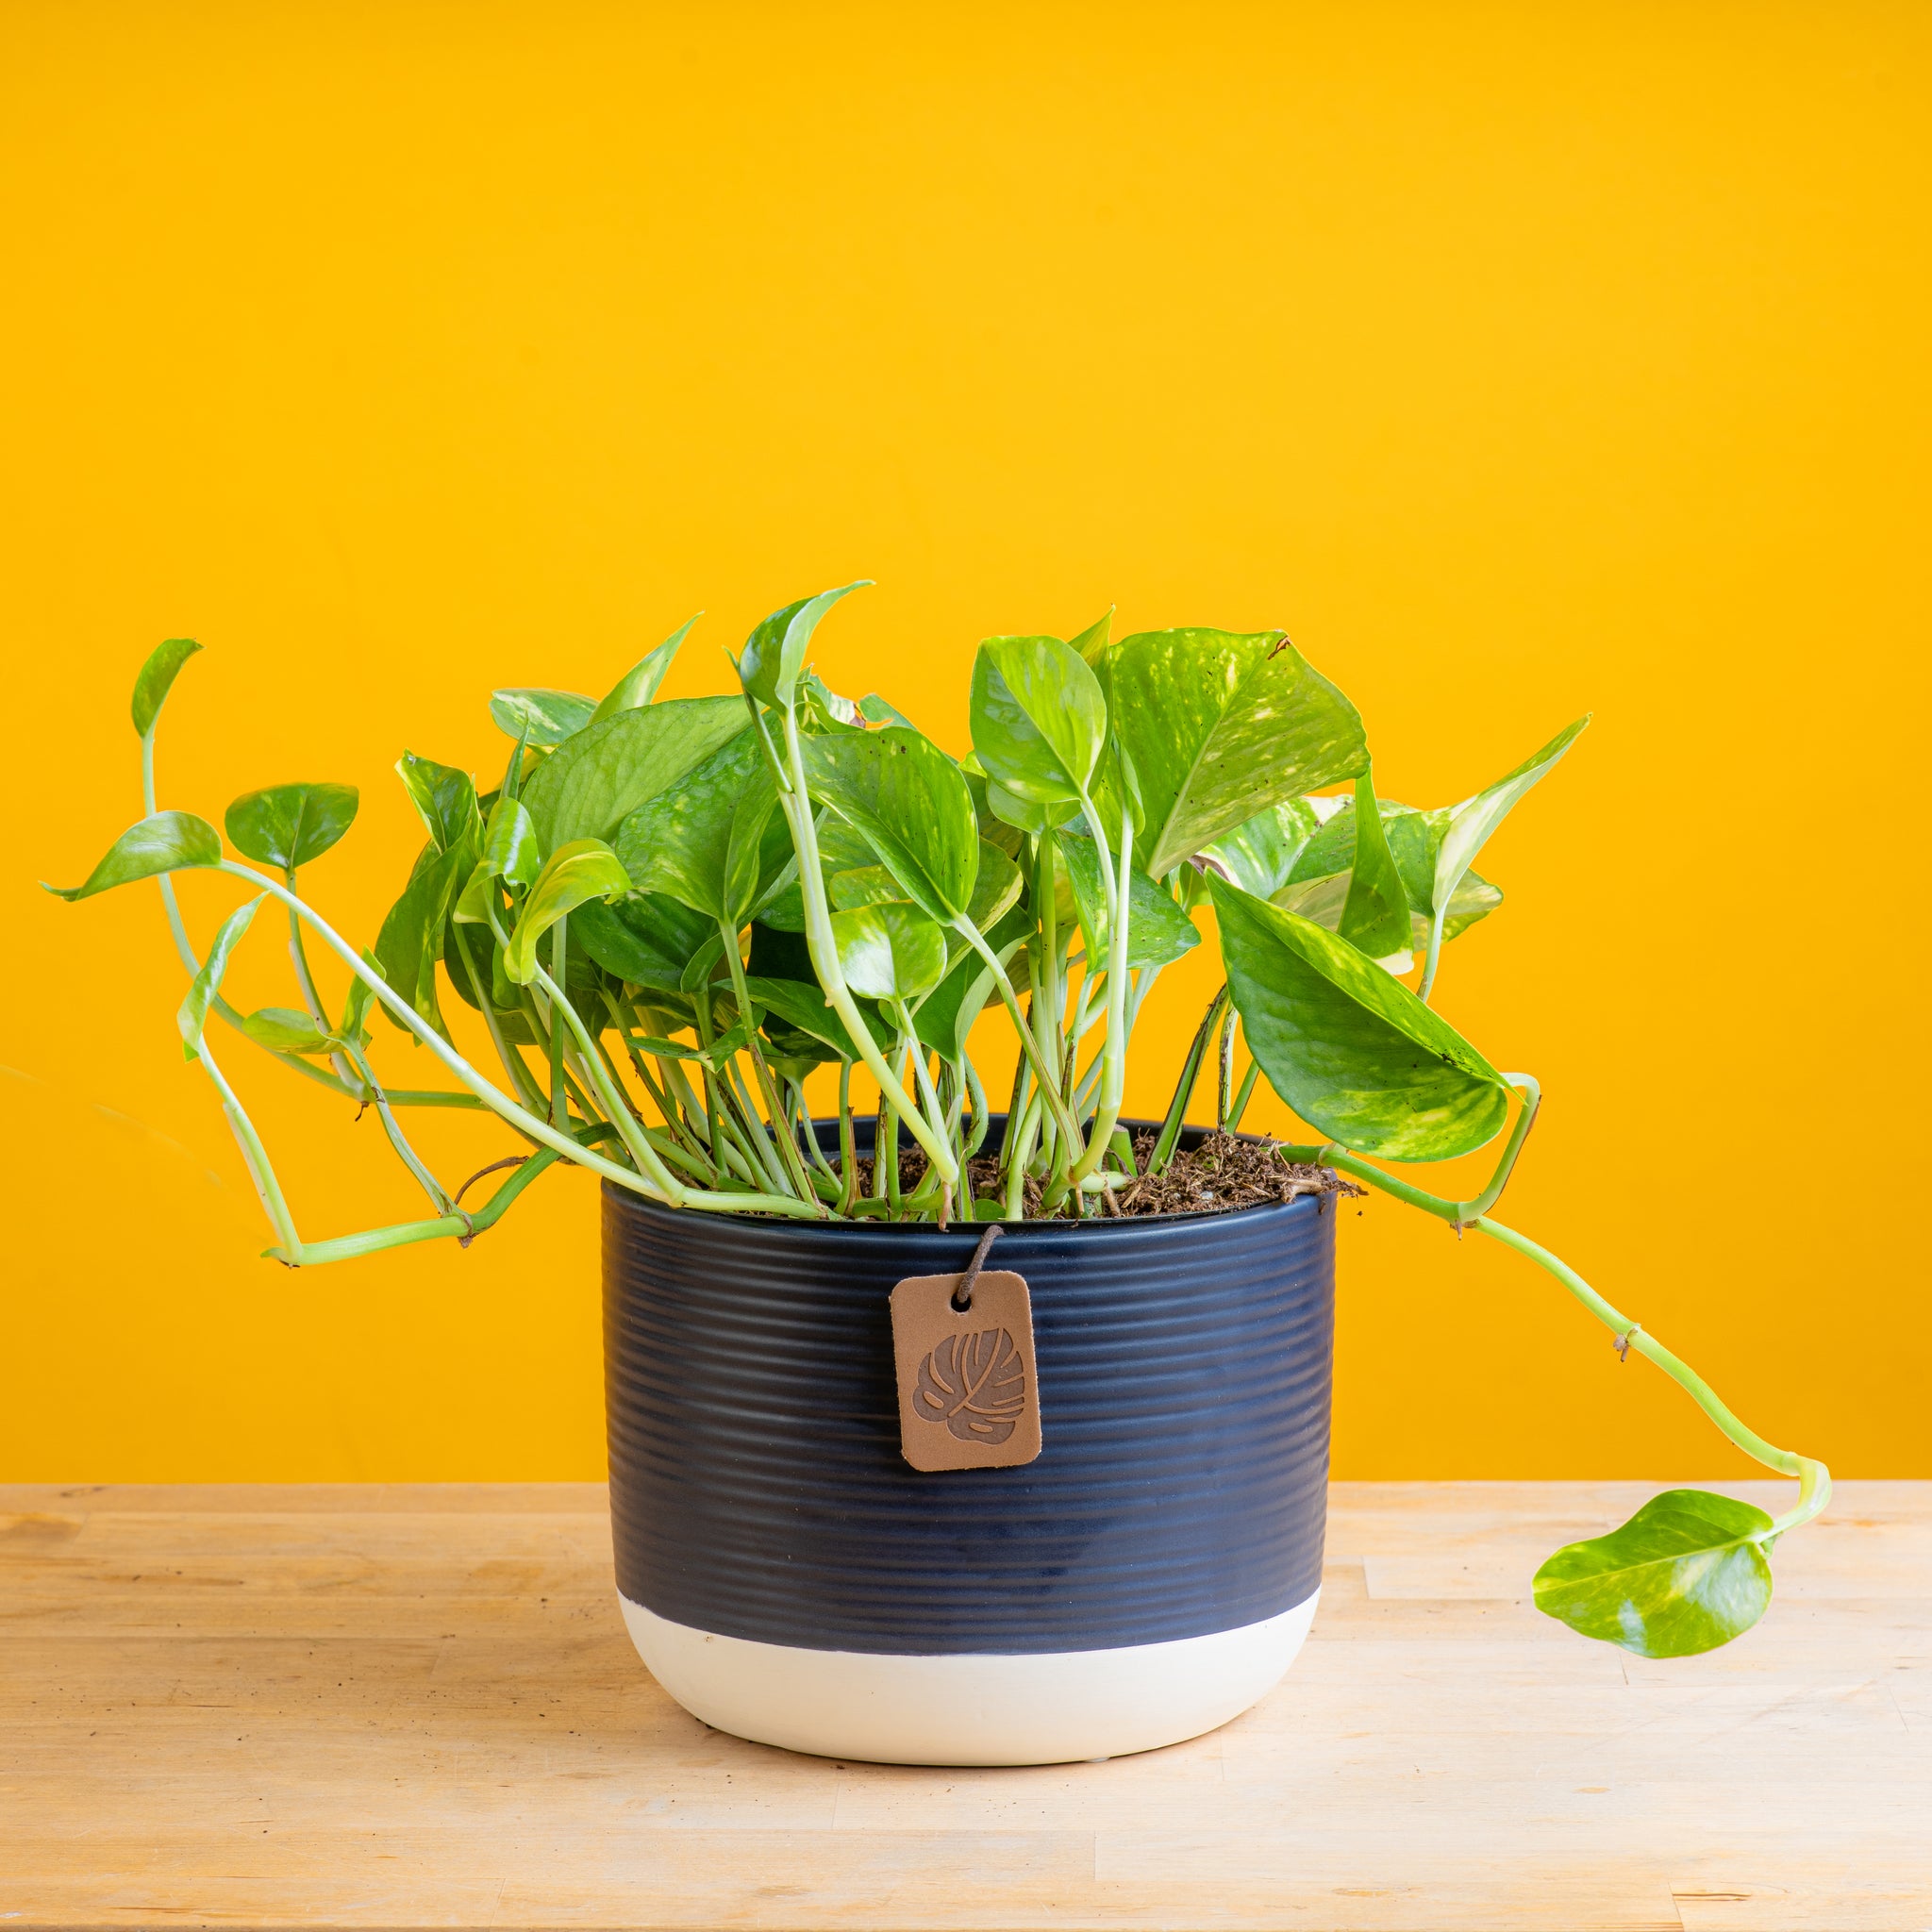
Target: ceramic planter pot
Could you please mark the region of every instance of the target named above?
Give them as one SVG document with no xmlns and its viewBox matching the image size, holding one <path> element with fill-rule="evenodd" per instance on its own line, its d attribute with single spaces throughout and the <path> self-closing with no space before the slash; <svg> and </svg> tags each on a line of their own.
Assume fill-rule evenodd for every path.
<svg viewBox="0 0 1932 1932">
<path fill-rule="evenodd" d="M 644 1662 L 671 1695 L 706 1724 L 747 1739 L 818 1755 L 912 1764 L 1013 1764 L 1092 1759 L 1171 1744 L 1223 1724 L 1266 1694 L 1295 1657 L 1314 1615 L 1321 1574 L 1331 1387 L 1335 1202 L 1307 1198 L 1229 1213 L 1008 1226 L 986 1264 L 1024 1274 L 1031 1291 L 1044 1447 L 1024 1467 L 921 1474 L 903 1460 L 888 1298 L 898 1279 L 964 1269 L 981 1229 L 762 1220 L 666 1209 L 607 1185 L 603 1196 L 610 1496 L 622 1611 Z"/>
</svg>

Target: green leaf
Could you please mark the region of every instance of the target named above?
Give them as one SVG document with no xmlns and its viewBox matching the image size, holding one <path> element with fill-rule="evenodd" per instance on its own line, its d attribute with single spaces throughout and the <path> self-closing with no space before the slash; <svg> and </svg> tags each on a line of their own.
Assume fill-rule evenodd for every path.
<svg viewBox="0 0 1932 1932">
<path fill-rule="evenodd" d="M 1140 784 L 1147 830 L 1140 848 L 1144 869 L 1158 877 L 1283 800 L 1362 772 L 1368 760 L 1361 722 L 1353 705 L 1306 662 L 1278 631 L 1241 636 L 1206 628 L 1137 634 L 1113 647 L 1108 656 L 1114 724 Z"/>
<path fill-rule="evenodd" d="M 1019 901 L 1025 880 L 1014 862 L 1001 847 L 982 838 L 980 844 L 978 866 L 967 912 L 968 920 L 984 935 Z M 949 948 L 955 941 L 949 937 Z"/>
<path fill-rule="evenodd" d="M 581 951 L 616 978 L 651 990 L 654 994 L 674 995 L 679 991 L 684 973 L 702 947 L 718 938 L 715 921 L 664 895 L 647 894 L 623 898 L 608 905 L 595 901 L 585 902 L 571 913 L 571 954 Z"/>
<path fill-rule="evenodd" d="M 43 890 L 72 903 L 118 886 L 184 869 L 214 866 L 222 861 L 220 840 L 213 827 L 193 813 L 171 810 L 150 815 L 125 831 L 81 886 L 66 890 L 42 883 Z"/>
<path fill-rule="evenodd" d="M 242 1019 L 242 1029 L 253 1041 L 274 1052 L 297 1055 L 325 1055 L 333 1050 L 336 1042 L 317 1026 L 308 1012 L 279 1008 L 265 1008 Z"/>
<path fill-rule="evenodd" d="M 225 823 L 229 842 L 250 859 L 291 871 L 328 851 L 345 833 L 356 817 L 360 797 L 356 787 L 340 784 L 288 784 L 254 791 L 238 797 L 227 808 Z"/>
<path fill-rule="evenodd" d="M 1696 1490 L 1673 1490 L 1647 1501 L 1627 1523 L 1606 1536 L 1571 1544 L 1557 1552 L 1537 1571 L 1532 1588 L 1537 1607 L 1582 1633 L 1652 1658 L 1697 1655 L 1727 1642 L 1757 1623 L 1772 1600 L 1773 1580 L 1767 1551 L 1773 1519 L 1752 1505 Z"/>
<path fill-rule="evenodd" d="M 745 710 L 741 698 L 722 696 L 667 701 L 617 713 L 583 730 L 554 752 L 525 781 L 521 795 L 546 855 L 587 837 L 609 841 L 625 817 L 698 766 L 745 726 Z"/>
<path fill-rule="evenodd" d="M 505 974 L 516 985 L 528 985 L 536 977 L 538 943 L 560 920 L 589 900 L 612 900 L 628 891 L 631 881 L 610 848 L 595 839 L 584 839 L 560 847 L 550 858 L 525 901 L 505 954 Z"/>
<path fill-rule="evenodd" d="M 1199 943 L 1200 934 L 1192 922 L 1166 891 L 1138 871 L 1130 872 L 1127 965 L 1132 968 L 1168 965 Z M 1108 916 L 1106 889 L 1101 873 L 1103 858 L 1093 841 L 1070 828 L 1057 836 L 1086 947 L 1090 972 L 1105 971 L 1110 958 L 1110 923 Z"/>
<path fill-rule="evenodd" d="M 858 702 L 858 711 L 860 718 L 871 725 L 893 724 L 909 729 L 917 729 L 910 719 L 877 693 L 868 694 Z"/>
<path fill-rule="evenodd" d="M 474 843 L 480 841 L 481 819 L 475 783 L 468 774 L 406 751 L 394 767 L 437 851 L 444 853 L 467 840 Z"/>
<path fill-rule="evenodd" d="M 806 770 L 812 795 L 859 833 L 902 887 L 903 893 L 930 917 L 945 924 L 967 911 L 972 903 L 981 847 L 971 791 L 957 763 L 920 733 L 901 726 L 813 739 L 805 741 Z"/>
<path fill-rule="evenodd" d="M 1069 648 L 1075 652 L 1091 666 L 1095 665 L 1109 646 L 1111 620 L 1117 607 L 1109 606 L 1108 609 L 1091 625 L 1069 641 Z"/>
<path fill-rule="evenodd" d="M 1274 904 L 1338 932 L 1350 886 L 1356 849 L 1356 819 L 1353 800 L 1310 799 L 1303 802 L 1312 808 L 1332 808 L 1291 867 L 1290 881 L 1269 895 Z M 1410 948 L 1427 946 L 1436 854 L 1449 821 L 1446 808 L 1424 812 L 1385 798 L 1376 801 L 1381 828 L 1411 909 Z M 1452 898 L 1444 926 L 1444 940 L 1453 940 L 1502 904 L 1503 894 L 1474 871 L 1466 874 Z"/>
<path fill-rule="evenodd" d="M 978 646 L 971 687 L 971 726 L 975 756 L 991 780 L 1015 797 L 1034 806 L 1064 805 L 1087 792 L 1108 732 L 1107 704 L 1098 679 L 1080 655 L 1056 637 L 990 637 Z M 995 799 L 992 808 L 1008 816 Z"/>
<path fill-rule="evenodd" d="M 152 652 L 137 675 L 130 712 L 138 736 L 144 740 L 150 736 L 175 680 L 190 657 L 203 648 L 194 640 L 185 639 L 166 640 Z"/>
<path fill-rule="evenodd" d="M 597 701 L 584 694 L 539 688 L 517 688 L 493 691 L 490 708 L 492 719 L 510 739 L 522 740 L 532 747 L 545 748 L 558 746 L 588 726 L 598 710 Z"/>
<path fill-rule="evenodd" d="M 1357 1152 L 1406 1161 L 1447 1159 L 1474 1150 L 1494 1137 L 1507 1115 L 1507 1089 L 1489 1062 L 1408 990 L 1353 947 L 1305 918 L 1282 910 L 1211 874 L 1209 880 L 1232 994 L 1250 1049 L 1282 1099 L 1319 1132 Z"/>
<path fill-rule="evenodd" d="M 794 979 L 771 977 L 754 974 L 747 976 L 746 987 L 755 1003 L 778 1016 L 791 1026 L 824 1043 L 837 1058 L 848 1061 L 857 1060 L 858 1052 L 842 1022 L 817 984 Z M 891 1032 L 869 1002 L 860 1001 L 857 1008 L 881 1051 L 891 1044 Z"/>
<path fill-rule="evenodd" d="M 1204 849 L 1201 856 L 1213 861 L 1235 884 L 1257 897 L 1272 899 L 1292 877 L 1298 860 L 1323 825 L 1322 807 L 1340 802 L 1295 797 L 1272 805 Z"/>
<path fill-rule="evenodd" d="M 805 654 L 817 625 L 833 605 L 856 589 L 866 587 L 872 580 L 858 581 L 791 604 L 774 612 L 757 626 L 748 639 L 738 666 L 744 690 L 758 702 L 788 708 L 793 703 L 797 679 L 804 666 Z"/>
<path fill-rule="evenodd" d="M 649 705 L 690 630 L 703 612 L 696 613 L 625 674 L 597 706 L 589 723 L 600 722 L 619 711 Z"/>
<path fill-rule="evenodd" d="M 1405 973 L 1410 969 L 1411 918 L 1406 891 L 1384 833 L 1382 817 L 1376 806 L 1372 772 L 1366 771 L 1356 779 L 1355 791 L 1357 832 L 1348 891 L 1340 921 L 1340 936 L 1392 973 Z"/>
<path fill-rule="evenodd" d="M 484 838 L 481 866 L 491 877 L 501 877 L 510 884 L 527 886 L 534 883 L 541 869 L 541 854 L 533 822 L 526 808 L 517 800 L 500 796 L 491 808 Z"/>
<path fill-rule="evenodd" d="M 863 998 L 903 1001 L 914 998 L 937 986 L 945 973 L 946 954 L 943 932 L 935 921 L 909 902 L 896 901 L 833 913 L 830 924 L 841 967 L 851 991 Z"/>
<path fill-rule="evenodd" d="M 881 864 L 841 872 L 826 881 L 829 904 L 836 910 L 849 910 L 864 906 L 904 899 L 905 891 L 888 870 Z"/>
<path fill-rule="evenodd" d="M 384 919 L 373 953 L 384 978 L 403 1001 L 444 1039 L 449 1037 L 439 1005 L 435 968 L 444 953 L 445 927 L 470 868 L 471 849 L 460 845 L 443 853 L 431 849 L 425 863 L 419 863 L 404 891 Z M 384 1008 L 392 1024 L 408 1032 L 408 1025 Z"/>
<path fill-rule="evenodd" d="M 1050 804 L 1038 804 L 1019 796 L 991 777 L 985 780 L 989 809 L 998 823 L 1011 827 L 1018 833 L 1040 835 L 1073 823 L 1081 816 L 1081 807 L 1077 799 Z M 1019 841 L 1013 841 L 1016 853 Z"/>
<path fill-rule="evenodd" d="M 1474 796 L 1450 808 L 1448 825 L 1437 853 L 1430 909 L 1446 905 L 1482 847 L 1508 812 L 1556 764 L 1590 722 L 1589 714 L 1566 727 L 1524 763 Z"/>
<path fill-rule="evenodd" d="M 184 1044 L 184 1058 L 192 1061 L 199 1058 L 203 1041 L 207 1012 L 218 991 L 234 950 L 248 928 L 265 895 L 258 895 L 232 912 L 218 930 L 205 960 L 176 1015 Z"/>
<path fill-rule="evenodd" d="M 664 893 L 701 912 L 740 925 L 786 867 L 791 857 L 789 829 L 776 809 L 778 793 L 756 730 L 748 725 L 698 766 L 628 815 L 621 824 L 613 844 L 636 891 Z"/>
</svg>

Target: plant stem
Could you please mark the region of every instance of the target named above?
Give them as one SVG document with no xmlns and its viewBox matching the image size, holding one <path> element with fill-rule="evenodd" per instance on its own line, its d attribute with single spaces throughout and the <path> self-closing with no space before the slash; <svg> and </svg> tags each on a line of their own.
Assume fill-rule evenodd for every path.
<svg viewBox="0 0 1932 1932">
<path fill-rule="evenodd" d="M 563 1030 L 557 1024 L 557 1003 L 562 1001 L 568 1005 L 560 990 L 566 979 L 568 916 L 558 919 L 551 935 L 551 974 L 542 983 L 553 988 L 549 1028 L 550 1115 L 553 1124 L 561 1127 L 567 1124 L 567 1105 L 563 1085 Z"/>
<path fill-rule="evenodd" d="M 1224 982 L 1200 1023 L 1185 1060 L 1147 1168 L 1148 1175 L 1159 1175 L 1172 1158 L 1183 1126 L 1186 1109 L 1197 1080 L 1207 1046 L 1229 1001 L 1230 988 Z"/>
<path fill-rule="evenodd" d="M 1446 907 L 1437 909 L 1432 917 L 1424 972 L 1417 995 L 1426 1004 L 1430 997 L 1437 975 L 1446 916 Z"/>
<path fill-rule="evenodd" d="M 1252 1058 L 1237 1092 L 1226 1124 L 1226 1131 L 1233 1133 L 1238 1132 L 1260 1072 L 1259 1062 Z"/>
<path fill-rule="evenodd" d="M 675 1193 L 664 1194 L 643 1174 L 606 1159 L 521 1107 L 485 1078 L 408 1005 L 316 911 L 275 881 L 250 868 L 225 858 L 213 868 L 258 889 L 299 910 L 308 926 L 436 1058 L 488 1108 L 525 1135 L 628 1190 L 703 1211 L 769 1211 L 785 1215 L 815 1215 L 816 1209 L 788 1199 L 752 1194 L 713 1194 L 674 1184 Z"/>
</svg>

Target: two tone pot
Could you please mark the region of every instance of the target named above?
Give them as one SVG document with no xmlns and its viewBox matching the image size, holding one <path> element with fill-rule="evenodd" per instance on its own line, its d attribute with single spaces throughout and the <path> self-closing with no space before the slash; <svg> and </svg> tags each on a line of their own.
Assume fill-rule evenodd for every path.
<svg viewBox="0 0 1932 1932">
<path fill-rule="evenodd" d="M 1280 1680 L 1308 1633 L 1321 1580 L 1332 1376 L 1334 1200 L 1309 1197 L 1230 1212 L 1007 1225 L 987 1265 L 1023 1274 L 1030 1287 L 1043 1440 L 1038 1459 L 1020 1467 L 919 1473 L 904 1460 L 888 1296 L 899 1279 L 965 1270 L 982 1228 L 751 1219 L 667 1209 L 607 1185 L 604 1194 L 605 1307 L 611 1507 L 621 1609 L 642 1660 L 671 1696 L 705 1724 L 749 1740 L 821 1756 L 907 1763 L 987 1766 L 1095 1759 L 1163 1746 L 1211 1730 L 1250 1707 Z"/>
</svg>

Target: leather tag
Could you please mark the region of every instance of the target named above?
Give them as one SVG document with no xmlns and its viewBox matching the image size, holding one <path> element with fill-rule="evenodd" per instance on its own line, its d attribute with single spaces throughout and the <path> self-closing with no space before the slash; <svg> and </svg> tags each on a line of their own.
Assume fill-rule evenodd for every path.
<svg viewBox="0 0 1932 1932">
<path fill-rule="evenodd" d="M 969 1277 L 953 1274 L 903 1279 L 893 1289 L 891 1300 L 904 1457 L 914 1469 L 930 1472 L 1022 1465 L 1041 1454 L 1041 1430 L 1029 1292 L 1024 1277 L 1008 1271 L 981 1270 L 970 1278 L 968 1307 L 955 1307 L 955 1292 Z"/>
</svg>

